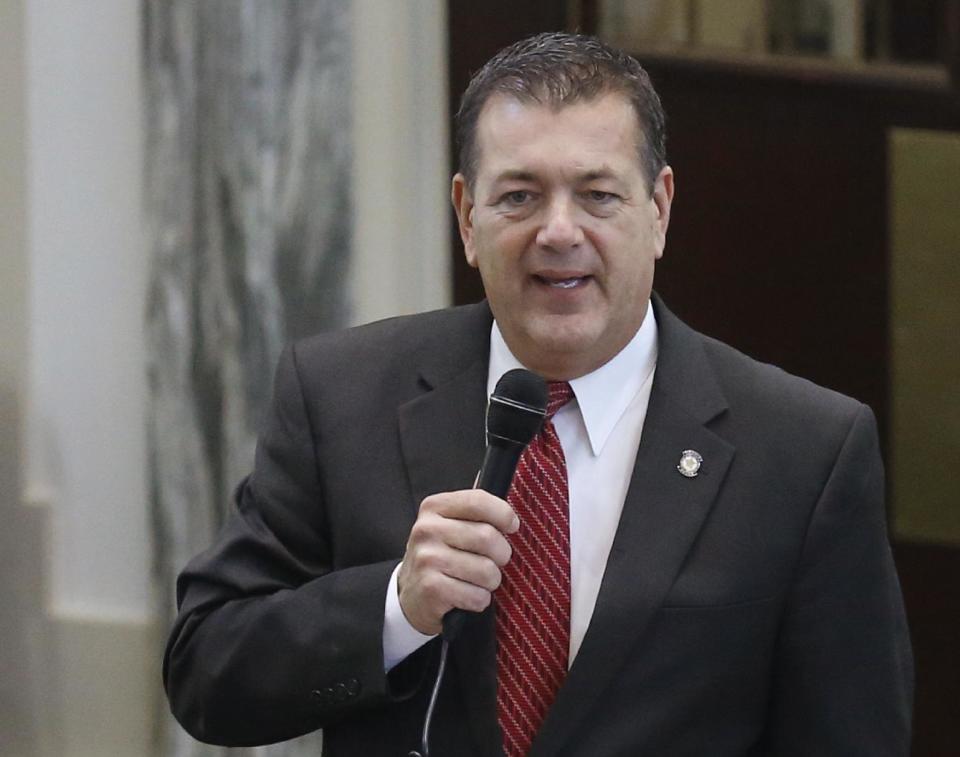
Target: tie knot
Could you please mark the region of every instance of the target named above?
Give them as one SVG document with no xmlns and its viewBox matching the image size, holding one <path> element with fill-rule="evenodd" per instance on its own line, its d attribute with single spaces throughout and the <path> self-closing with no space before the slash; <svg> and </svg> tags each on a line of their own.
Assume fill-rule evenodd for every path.
<svg viewBox="0 0 960 757">
<path fill-rule="evenodd" d="M 565 405 L 573 398 L 573 390 L 568 382 L 548 382 L 548 401 L 546 415 L 546 419 L 550 419 Z"/>
</svg>

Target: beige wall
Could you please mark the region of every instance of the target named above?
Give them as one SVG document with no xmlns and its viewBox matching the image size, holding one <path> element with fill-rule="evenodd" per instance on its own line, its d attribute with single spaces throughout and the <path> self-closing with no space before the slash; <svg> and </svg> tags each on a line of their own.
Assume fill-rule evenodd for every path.
<svg viewBox="0 0 960 757">
<path fill-rule="evenodd" d="M 354 0 L 354 116 L 354 243 L 351 292 L 357 322 L 442 307 L 452 302 L 452 266 L 449 258 L 451 206 L 448 199 L 450 183 L 446 72 L 446 4 L 441 0 L 423 0 L 413 3 L 384 3 L 379 0 Z"/>
<path fill-rule="evenodd" d="M 960 546 L 960 469 L 956 464 L 960 449 L 960 284 L 960 134 L 924 130 L 894 129 L 889 140 L 891 173 L 890 182 L 891 255 L 890 259 L 891 403 L 892 427 L 890 436 L 891 502 L 894 535 L 900 540 Z"/>
<path fill-rule="evenodd" d="M 142 153 L 139 1 L 7 0 L 0 2 L 0 356 L 0 517 L 0 714 L 0 755 L 145 755 L 153 753 L 163 630 L 156 627 L 150 581 L 150 542 L 143 420 L 146 389 L 141 342 L 147 260 L 141 230 Z M 439 306 L 449 303 L 445 27 L 442 0 L 387 5 L 371 0 L 354 0 L 356 49 L 356 265 L 353 270 L 356 321 Z"/>
<path fill-rule="evenodd" d="M 149 691 L 157 689 L 149 586 L 149 549 L 142 435 L 143 369 L 139 354 L 143 259 L 139 223 L 140 153 L 138 5 L 120 0 L 105 0 L 94 7 L 57 0 L 9 0 L 0 5 L 0 354 L 0 428 L 0 475 L 3 506 L 2 582 L 0 754 L 11 755 L 149 754 L 151 745 Z"/>
</svg>

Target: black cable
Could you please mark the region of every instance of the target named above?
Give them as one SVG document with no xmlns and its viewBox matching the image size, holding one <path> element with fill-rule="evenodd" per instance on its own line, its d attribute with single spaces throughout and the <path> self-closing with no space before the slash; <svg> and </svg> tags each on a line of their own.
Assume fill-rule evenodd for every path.
<svg viewBox="0 0 960 757">
<path fill-rule="evenodd" d="M 422 735 L 420 752 L 414 751 L 409 752 L 408 757 L 429 757 L 429 734 L 431 723 L 441 684 L 444 676 L 450 640 L 444 637 L 442 644 L 439 665 L 436 678 L 430 698 L 425 717 Z"/>
</svg>

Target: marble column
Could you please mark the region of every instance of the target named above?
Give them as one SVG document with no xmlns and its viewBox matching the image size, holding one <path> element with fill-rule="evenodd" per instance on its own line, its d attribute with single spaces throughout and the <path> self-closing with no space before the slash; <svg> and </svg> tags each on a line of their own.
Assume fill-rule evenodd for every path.
<svg viewBox="0 0 960 757">
<path fill-rule="evenodd" d="M 151 492 L 159 599 L 165 621 L 172 619 L 175 576 L 191 556 L 209 543 L 231 507 L 231 491 L 250 468 L 259 420 L 269 398 L 273 366 L 284 343 L 295 336 L 344 325 L 350 314 L 346 283 L 351 245 L 350 0 L 143 0 L 146 161 L 145 201 L 151 265 L 147 310 Z M 179 755 L 319 755 L 319 735 L 257 750 L 220 750 L 193 742 L 167 715 L 163 709 L 164 753 Z"/>
</svg>

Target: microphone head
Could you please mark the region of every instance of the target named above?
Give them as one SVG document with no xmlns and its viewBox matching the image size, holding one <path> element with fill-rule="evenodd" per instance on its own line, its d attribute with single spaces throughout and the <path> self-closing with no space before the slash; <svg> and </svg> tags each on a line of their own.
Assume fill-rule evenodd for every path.
<svg viewBox="0 0 960 757">
<path fill-rule="evenodd" d="M 524 369 L 514 369 L 504 374 L 497 383 L 488 405 L 486 420 L 488 443 L 493 443 L 498 441 L 525 447 L 539 431 L 546 413 L 548 398 L 547 384 L 542 377 Z"/>
</svg>

